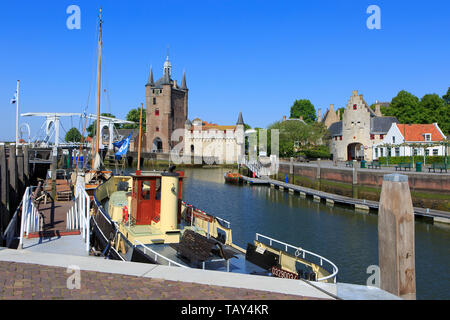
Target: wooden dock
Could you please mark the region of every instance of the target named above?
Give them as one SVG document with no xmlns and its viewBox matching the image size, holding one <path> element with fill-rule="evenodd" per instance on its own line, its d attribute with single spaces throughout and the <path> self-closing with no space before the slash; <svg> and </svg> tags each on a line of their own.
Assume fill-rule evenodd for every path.
<svg viewBox="0 0 450 320">
<path fill-rule="evenodd" d="M 297 193 L 303 196 L 308 196 L 313 198 L 314 200 L 319 201 L 323 200 L 328 204 L 332 205 L 336 203 L 353 206 L 357 210 L 368 211 L 372 209 L 378 211 L 380 202 L 362 199 L 357 199 L 325 192 L 313 189 L 291 184 L 267 178 L 263 179 L 247 177 L 243 176 L 244 182 L 251 185 L 265 185 L 284 190 L 293 193 Z M 431 218 L 435 221 L 438 222 L 450 223 L 450 212 L 436 210 L 425 208 L 414 207 L 414 212 L 416 216 Z"/>
</svg>

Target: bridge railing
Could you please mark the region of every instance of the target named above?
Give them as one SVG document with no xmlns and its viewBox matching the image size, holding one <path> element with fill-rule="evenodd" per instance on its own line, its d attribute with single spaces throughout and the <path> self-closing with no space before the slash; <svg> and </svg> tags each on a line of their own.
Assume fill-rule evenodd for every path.
<svg viewBox="0 0 450 320">
<path fill-rule="evenodd" d="M 80 230 L 81 233 L 86 244 L 86 251 L 89 252 L 90 248 L 90 238 L 89 234 L 90 230 L 90 198 L 85 189 L 81 185 L 77 185 L 75 192 L 75 200 L 73 205 L 67 213 L 66 216 L 66 230 Z"/>
<path fill-rule="evenodd" d="M 42 222 L 43 224 L 42 216 L 39 211 L 33 200 L 33 190 L 36 187 L 27 187 L 22 200 L 21 205 L 22 212 L 21 217 L 21 224 L 19 236 L 19 248 L 23 250 L 23 238 L 31 233 L 42 231 Z"/>
</svg>

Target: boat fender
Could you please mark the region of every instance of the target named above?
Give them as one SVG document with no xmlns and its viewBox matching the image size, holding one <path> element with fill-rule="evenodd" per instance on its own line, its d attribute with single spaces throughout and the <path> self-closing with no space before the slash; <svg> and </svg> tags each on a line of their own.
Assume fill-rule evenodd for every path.
<svg viewBox="0 0 450 320">
<path fill-rule="evenodd" d="M 122 220 L 125 224 L 128 220 L 129 216 L 129 214 L 127 206 L 124 206 L 123 209 L 123 213 Z"/>
</svg>

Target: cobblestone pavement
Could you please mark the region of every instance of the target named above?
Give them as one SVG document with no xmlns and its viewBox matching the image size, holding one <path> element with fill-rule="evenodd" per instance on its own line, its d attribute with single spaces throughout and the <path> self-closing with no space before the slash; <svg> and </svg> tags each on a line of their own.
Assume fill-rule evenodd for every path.
<svg viewBox="0 0 450 320">
<path fill-rule="evenodd" d="M 67 288 L 67 281 L 74 273 L 68 273 L 65 268 L 0 261 L 0 300 L 134 300 L 295 300 L 308 300 L 312 298 L 262 291 L 206 285 L 191 283 L 113 274 L 87 271 L 80 271 L 81 285 L 80 290 Z"/>
</svg>

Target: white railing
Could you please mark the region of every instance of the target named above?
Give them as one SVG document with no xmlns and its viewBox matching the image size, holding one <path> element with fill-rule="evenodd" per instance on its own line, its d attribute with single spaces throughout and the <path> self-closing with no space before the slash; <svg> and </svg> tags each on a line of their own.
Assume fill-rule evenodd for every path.
<svg viewBox="0 0 450 320">
<path fill-rule="evenodd" d="M 249 159 L 249 157 L 247 156 L 241 156 L 239 159 L 239 163 L 240 165 L 244 165 L 250 170 L 255 173 L 255 176 L 258 177 L 270 176 L 276 174 L 278 171 L 279 165 L 279 161 L 277 157 L 275 156 L 271 156 L 270 159 L 271 160 L 270 167 L 267 167 L 263 166 L 261 162 L 256 158 Z"/>
<path fill-rule="evenodd" d="M 288 252 L 288 248 L 295 250 L 295 256 L 298 257 L 302 256 L 303 259 L 307 260 L 306 257 L 307 254 L 319 259 L 320 266 L 323 267 L 324 262 L 328 263 L 332 268 L 333 272 L 329 275 L 325 277 L 317 279 L 317 281 L 325 281 L 331 278 L 333 278 L 335 284 L 337 280 L 338 267 L 334 263 L 327 259 L 319 255 L 301 248 L 297 247 L 291 245 L 277 240 L 257 233 L 256 235 L 256 239 L 258 242 L 260 237 L 270 241 L 268 242 L 271 247 L 274 242 L 284 247 L 286 252 Z"/>
<path fill-rule="evenodd" d="M 33 187 L 27 187 L 25 192 L 21 203 L 22 205 L 21 225 L 19 237 L 20 239 L 19 245 L 19 249 L 23 249 L 23 238 L 31 233 L 36 232 L 43 231 L 41 230 L 42 224 L 42 217 L 34 203 L 33 198 Z"/>
<path fill-rule="evenodd" d="M 158 260 L 158 258 L 167 262 L 169 266 L 175 265 L 176 266 L 186 268 L 190 268 L 172 260 L 168 258 L 167 258 L 151 249 L 146 246 L 141 242 L 137 240 L 134 241 L 134 246 L 138 245 L 144 248 L 144 254 L 150 256 L 147 252 L 147 250 L 152 254 L 155 261 L 156 263 Z"/>
<path fill-rule="evenodd" d="M 85 189 L 81 185 L 77 185 L 75 192 L 76 197 L 73 205 L 67 213 L 66 216 L 66 230 L 80 230 L 81 233 L 86 244 L 86 251 L 89 252 L 90 248 L 90 198 Z"/>
</svg>

